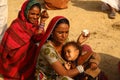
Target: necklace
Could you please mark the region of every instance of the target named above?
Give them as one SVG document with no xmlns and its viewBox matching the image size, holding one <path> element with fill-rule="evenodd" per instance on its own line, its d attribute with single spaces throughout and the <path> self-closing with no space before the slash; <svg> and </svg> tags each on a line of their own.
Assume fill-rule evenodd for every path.
<svg viewBox="0 0 120 80">
<path fill-rule="evenodd" d="M 49 41 L 49 42 L 57 52 L 58 53 L 61 55 L 62 44 L 60 45 L 56 45 L 53 41 Z"/>
<path fill-rule="evenodd" d="M 56 54 L 58 57 L 60 61 L 60 62 L 65 63 L 65 61 L 61 56 L 61 50 L 62 46 L 60 45 L 61 46 L 57 46 L 51 41 L 49 41 L 49 43 L 54 49 L 56 53 Z"/>
</svg>

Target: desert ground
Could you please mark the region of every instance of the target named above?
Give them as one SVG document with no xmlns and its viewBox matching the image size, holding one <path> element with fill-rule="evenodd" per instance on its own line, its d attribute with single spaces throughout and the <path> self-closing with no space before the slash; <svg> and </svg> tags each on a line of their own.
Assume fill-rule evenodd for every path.
<svg viewBox="0 0 120 80">
<path fill-rule="evenodd" d="M 109 80 L 120 80 L 120 74 L 118 71 L 118 61 L 120 61 L 120 13 L 117 13 L 115 19 L 109 19 L 108 16 L 107 11 L 103 11 L 101 7 L 102 3 L 100 0 L 70 0 L 68 4 L 68 8 L 67 9 L 57 10 L 47 10 L 49 15 L 49 19 L 46 22 L 46 28 L 48 24 L 52 17 L 57 16 L 55 15 L 60 15 L 64 16 L 68 18 L 70 22 L 70 26 L 69 40 L 76 40 L 79 35 L 83 29 L 87 29 L 89 30 L 91 34 L 90 37 L 85 43 L 90 45 L 94 51 L 100 54 L 101 58 L 100 68 L 108 75 Z M 8 28 L 10 24 L 17 16 L 22 4 L 25 0 L 8 0 Z M 40 0 L 41 3 L 44 7 L 44 4 L 42 0 Z"/>
</svg>

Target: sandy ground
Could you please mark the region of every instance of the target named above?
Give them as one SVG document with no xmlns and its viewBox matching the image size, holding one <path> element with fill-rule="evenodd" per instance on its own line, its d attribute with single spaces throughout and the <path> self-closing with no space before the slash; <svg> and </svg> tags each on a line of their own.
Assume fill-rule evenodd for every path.
<svg viewBox="0 0 120 80">
<path fill-rule="evenodd" d="M 85 42 L 90 45 L 96 53 L 97 51 L 101 56 L 102 59 L 101 62 L 100 66 L 103 71 L 108 75 L 109 80 L 120 80 L 120 75 L 118 72 L 118 67 L 117 65 L 120 60 L 120 15 L 118 12 L 116 15 L 116 19 L 109 19 L 107 14 L 106 11 L 102 11 L 101 8 L 102 2 L 101 4 L 100 0 L 70 0 L 69 4 L 68 2 L 68 7 L 67 9 L 59 10 L 48 10 L 48 11 L 50 18 L 47 20 L 46 25 L 47 26 L 51 18 L 57 15 L 61 15 L 67 17 L 70 21 L 70 25 L 71 25 L 70 29 L 70 33 L 69 38 L 71 40 L 76 40 L 79 35 L 83 29 L 89 29 L 91 33 L 91 34 L 90 38 Z M 21 6 L 24 1 L 25 0 L 9 0 L 8 3 L 9 12 L 8 17 L 8 25 L 10 25 L 11 21 L 16 18 L 19 10 L 20 10 Z M 113 24 L 117 24 L 115 25 L 113 27 Z"/>
</svg>

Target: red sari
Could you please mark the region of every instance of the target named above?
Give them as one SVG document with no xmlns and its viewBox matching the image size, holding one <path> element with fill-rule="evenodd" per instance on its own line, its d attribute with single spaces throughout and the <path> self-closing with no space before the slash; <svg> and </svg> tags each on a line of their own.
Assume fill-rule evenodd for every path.
<svg viewBox="0 0 120 80">
<path fill-rule="evenodd" d="M 19 14 L 18 18 L 13 21 L 11 25 L 6 31 L 4 36 L 0 45 L 0 73 L 4 78 L 4 80 L 34 80 L 34 76 L 36 61 L 36 59 L 38 55 L 38 53 L 36 53 L 38 46 L 37 48 L 36 42 L 40 41 L 44 33 L 43 31 L 43 34 L 35 34 L 37 29 L 38 29 L 38 25 L 34 25 L 28 22 L 25 17 L 24 14 L 25 8 L 26 10 L 27 5 L 29 2 L 29 0 L 23 4 L 23 5 Z"/>
</svg>

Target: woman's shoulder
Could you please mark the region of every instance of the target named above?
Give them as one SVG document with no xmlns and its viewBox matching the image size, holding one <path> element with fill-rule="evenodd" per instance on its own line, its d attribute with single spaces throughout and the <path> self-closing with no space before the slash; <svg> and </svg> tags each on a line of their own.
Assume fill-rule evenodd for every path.
<svg viewBox="0 0 120 80">
<path fill-rule="evenodd" d="M 49 48 L 53 47 L 48 43 L 50 42 L 48 42 L 44 43 L 44 45 L 42 47 L 42 49 Z"/>
<path fill-rule="evenodd" d="M 11 22 L 10 27 L 10 28 L 13 27 L 18 27 L 20 22 L 20 20 L 19 19 L 15 19 Z"/>
<path fill-rule="evenodd" d="M 43 44 L 45 45 L 42 46 L 42 49 L 50 48 L 48 49 L 54 49 L 54 48 L 50 43 L 49 41 L 45 41 L 47 42 Z"/>
<path fill-rule="evenodd" d="M 58 58 L 55 48 L 54 50 L 54 46 L 53 48 L 52 45 L 47 42 L 42 46 L 42 47 L 40 51 L 40 55 L 42 55 L 40 57 L 44 58 L 51 64 L 57 61 L 58 59 Z"/>
<path fill-rule="evenodd" d="M 47 41 L 46 44 L 45 42 L 41 49 L 41 53 L 55 53 L 56 52 L 53 46 Z"/>
</svg>

